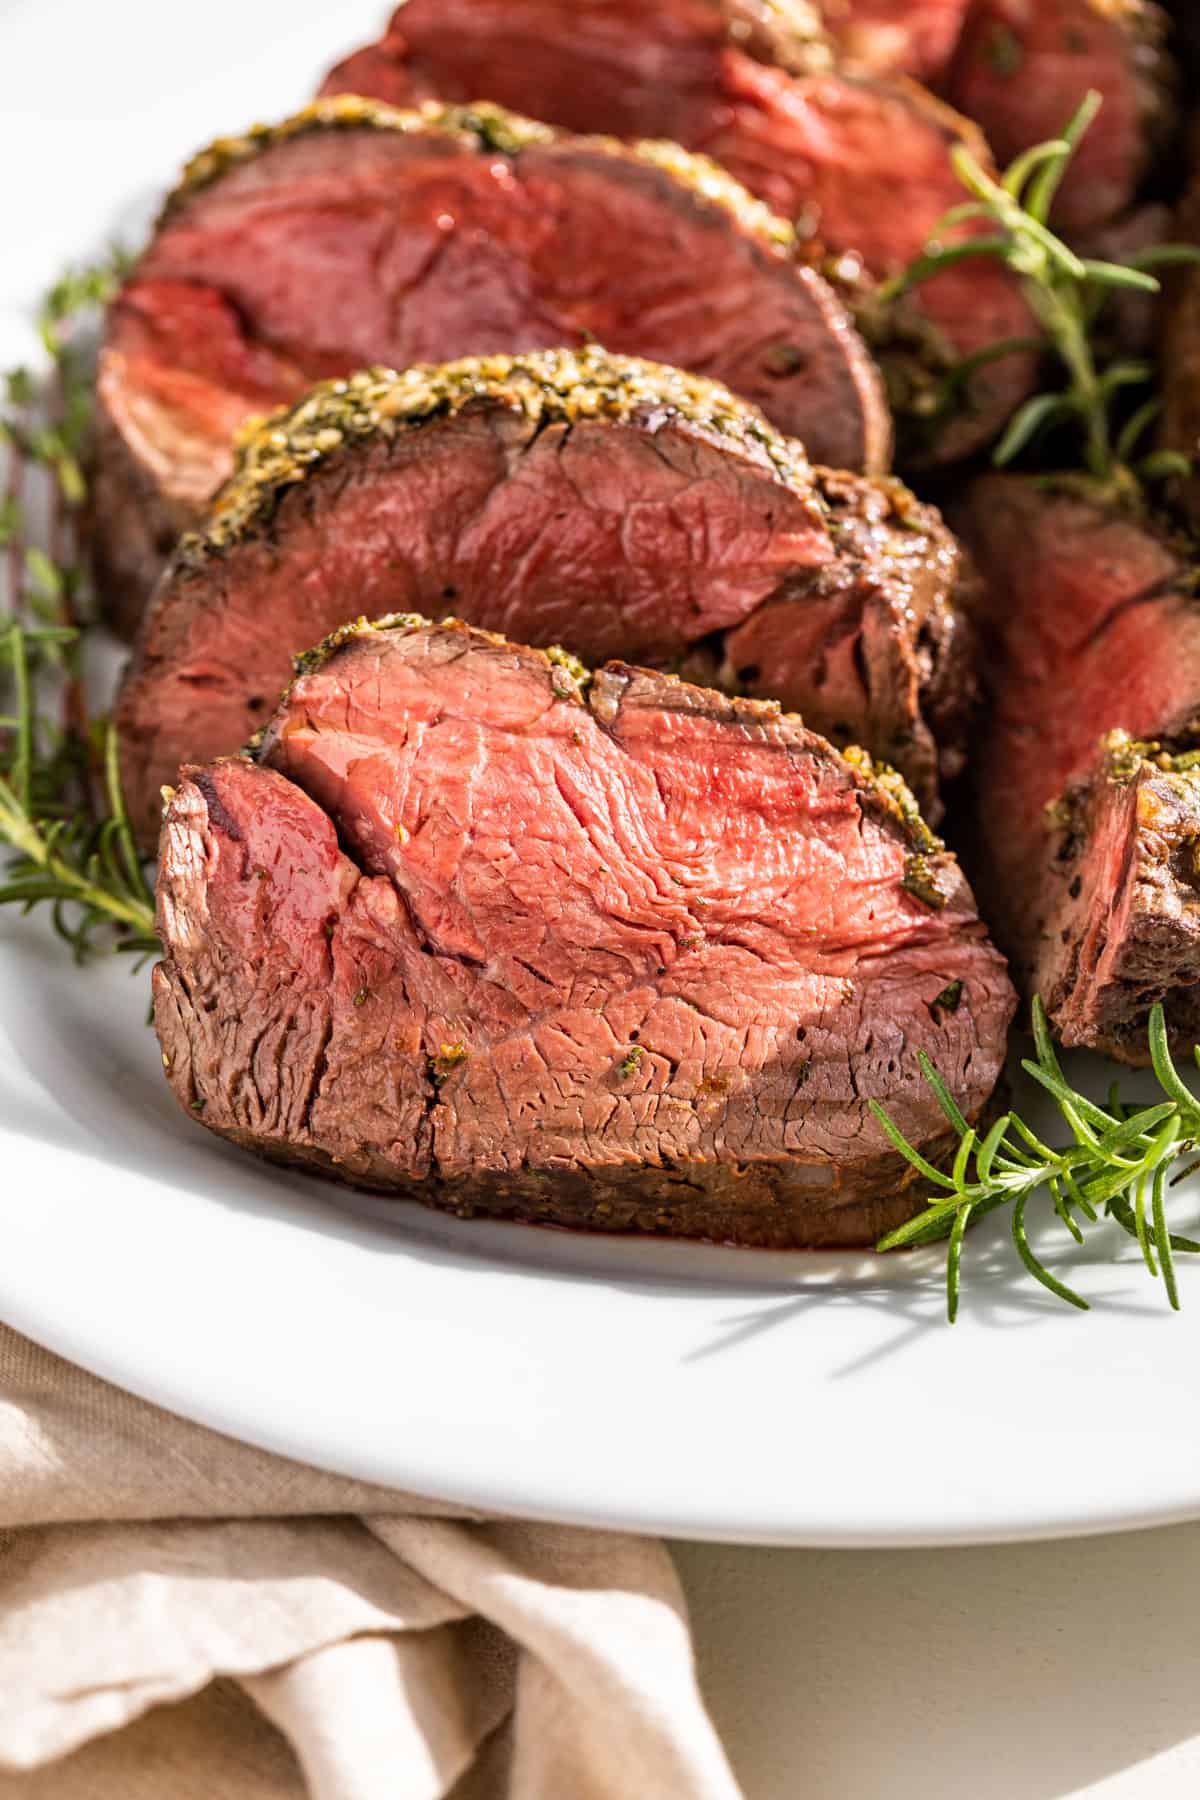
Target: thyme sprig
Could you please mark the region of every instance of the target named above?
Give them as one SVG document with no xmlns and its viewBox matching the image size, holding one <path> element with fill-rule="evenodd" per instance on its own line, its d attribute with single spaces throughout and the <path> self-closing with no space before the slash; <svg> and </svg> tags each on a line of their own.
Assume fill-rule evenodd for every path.
<svg viewBox="0 0 1200 1800">
<path fill-rule="evenodd" d="M 1095 326 L 1110 295 L 1120 289 L 1157 295 L 1161 285 L 1151 270 L 1169 264 L 1200 261 L 1200 252 L 1185 244 L 1161 244 L 1119 263 L 1080 256 L 1048 227 L 1051 207 L 1069 163 L 1101 108 L 1102 97 L 1090 90 L 1060 136 L 1025 151 L 998 177 L 988 172 L 964 143 L 949 152 L 956 174 L 971 198 L 944 215 L 924 252 L 880 290 L 880 299 L 889 303 L 962 261 L 974 258 L 997 259 L 1017 275 L 1041 335 L 1002 340 L 959 361 L 944 379 L 935 411 L 941 416 L 962 403 L 978 370 L 1016 353 L 1047 352 L 1058 365 L 1060 385 L 1031 397 L 1016 412 L 992 454 L 996 466 L 1008 466 L 1048 430 L 1059 427 L 1075 433 L 1086 473 L 1105 483 L 1129 486 L 1191 472 L 1188 460 L 1174 451 L 1137 452 L 1161 408 L 1152 391 L 1154 365 L 1142 359 L 1117 358 L 1101 368 L 1094 343 Z M 991 228 L 957 241 L 945 241 L 945 235 L 968 223 Z"/>
<path fill-rule="evenodd" d="M 923 1073 L 959 1141 L 951 1169 L 937 1170 L 905 1137 L 881 1106 L 870 1101 L 871 1110 L 896 1149 L 935 1189 L 922 1213 L 878 1242 L 879 1251 L 946 1241 L 947 1316 L 953 1324 L 959 1311 L 964 1236 L 970 1226 L 998 1208 L 1009 1207 L 1013 1248 L 1028 1274 L 1058 1298 L 1084 1311 L 1089 1303 L 1048 1268 L 1030 1244 L 1025 1215 L 1030 1201 L 1044 1194 L 1064 1231 L 1081 1246 L 1090 1227 L 1112 1219 L 1137 1242 L 1149 1275 L 1162 1281 L 1171 1308 L 1180 1305 L 1174 1258 L 1178 1253 L 1200 1253 L 1200 1243 L 1169 1231 L 1166 1201 L 1173 1169 L 1200 1146 L 1200 1101 L 1183 1082 L 1171 1056 L 1162 1005 L 1153 1007 L 1148 1027 L 1152 1065 L 1164 1099 L 1136 1109 L 1123 1104 L 1115 1086 L 1104 1105 L 1095 1104 L 1068 1083 L 1055 1052 L 1044 1007 L 1035 999 L 1033 1017 L 1036 1057 L 1022 1061 L 1022 1068 L 1053 1097 L 1072 1139 L 1062 1146 L 1047 1145 L 1015 1111 L 1001 1116 L 982 1136 L 968 1124 L 929 1057 L 920 1055 Z"/>
</svg>

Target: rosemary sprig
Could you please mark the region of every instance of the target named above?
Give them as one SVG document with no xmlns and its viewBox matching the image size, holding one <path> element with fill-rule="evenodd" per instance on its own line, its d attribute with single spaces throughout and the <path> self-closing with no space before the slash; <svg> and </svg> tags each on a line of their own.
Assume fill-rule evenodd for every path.
<svg viewBox="0 0 1200 1800">
<path fill-rule="evenodd" d="M 67 272 L 46 294 L 37 313 L 38 336 L 49 360 L 48 373 L 38 377 L 26 366 L 10 370 L 3 379 L 3 400 L 0 404 L 0 444 L 7 448 L 7 479 L 0 507 L 0 546 L 7 550 L 7 609 L 66 623 L 82 595 L 82 574 L 75 557 L 74 520 L 86 499 L 84 459 L 93 406 L 92 362 L 89 323 L 115 292 L 129 261 L 122 251 L 114 250 L 97 264 Z M 29 490 L 36 477 L 47 482 L 43 543 L 32 542 Z"/>
<path fill-rule="evenodd" d="M 75 521 L 86 498 L 84 454 L 91 413 L 90 359 L 82 328 L 89 314 L 112 294 L 124 264 L 117 254 L 95 267 L 70 273 L 52 287 L 39 312 L 39 334 L 50 359 L 49 377 L 39 380 L 24 368 L 6 376 L 0 430 L 8 467 L 0 518 L 0 542 L 8 574 L 6 619 L 0 617 L 0 844 L 17 853 L 0 868 L 0 904 L 50 905 L 55 925 L 79 960 L 107 944 L 145 956 L 156 951 L 153 896 L 136 850 L 120 786 L 115 733 L 107 723 L 89 724 L 77 658 L 85 590 L 77 559 Z M 63 691 L 62 721 L 57 722 L 39 703 L 51 685 Z M 30 518 L 43 521 L 44 542 L 32 542 Z M 27 505 L 40 481 L 45 505 Z"/>
<path fill-rule="evenodd" d="M 1171 1057 L 1163 1009 L 1157 1004 L 1150 1014 L 1149 1039 L 1153 1068 L 1164 1098 L 1137 1110 L 1125 1106 L 1114 1087 L 1106 1105 L 1097 1105 L 1069 1085 L 1054 1050 L 1044 1007 L 1035 999 L 1033 1013 L 1036 1056 L 1021 1065 L 1052 1097 L 1072 1138 L 1062 1146 L 1047 1146 L 1016 1112 L 999 1117 L 982 1138 L 967 1123 L 933 1063 L 921 1053 L 922 1071 L 959 1141 L 952 1168 L 937 1170 L 904 1136 L 881 1106 L 870 1101 L 871 1110 L 894 1146 L 935 1190 L 922 1213 L 878 1242 L 880 1252 L 948 1240 L 946 1274 L 948 1319 L 953 1323 L 959 1311 L 963 1241 L 968 1226 L 1001 1207 L 1009 1207 L 1013 1247 L 1028 1274 L 1058 1298 L 1084 1311 L 1089 1303 L 1053 1273 L 1030 1246 L 1026 1222 L 1027 1203 L 1041 1193 L 1064 1229 L 1078 1245 L 1103 1218 L 1113 1220 L 1137 1242 L 1150 1276 L 1162 1280 L 1171 1308 L 1180 1308 L 1174 1258 L 1179 1253 L 1200 1253 L 1200 1244 L 1168 1230 L 1166 1203 L 1172 1169 L 1200 1145 L 1200 1101 L 1182 1080 Z"/>
<path fill-rule="evenodd" d="M 941 417 L 961 403 L 977 370 L 1009 355 L 1039 350 L 1054 356 L 1061 383 L 1027 400 L 1012 419 L 992 455 L 997 466 L 1008 466 L 1051 427 L 1076 432 L 1084 469 L 1101 482 L 1128 486 L 1191 471 L 1186 457 L 1162 450 L 1138 457 L 1137 449 L 1161 408 L 1151 391 L 1155 371 L 1149 362 L 1124 358 L 1099 367 L 1093 341 L 1094 329 L 1108 297 L 1121 288 L 1157 295 L 1161 286 L 1152 269 L 1169 264 L 1200 261 L 1200 252 L 1185 244 L 1161 244 L 1121 264 L 1081 257 L 1048 228 L 1051 207 L 1068 165 L 1103 104 L 1100 94 L 1090 90 L 1060 136 L 1025 151 L 997 178 L 984 169 L 964 143 L 949 152 L 955 171 L 971 198 L 945 214 L 923 254 L 880 289 L 880 300 L 890 302 L 964 260 L 983 257 L 999 260 L 1020 278 L 1024 294 L 1043 335 L 1001 341 L 959 362 L 943 380 L 935 411 Z M 941 235 L 967 223 L 987 225 L 988 231 L 946 243 Z M 1139 389 L 1146 396 L 1138 404 L 1132 400 Z"/>
<path fill-rule="evenodd" d="M 133 839 L 119 779 L 116 734 L 106 721 L 98 729 L 103 805 L 94 816 L 75 801 L 71 786 L 83 745 L 51 725 L 36 709 L 36 677 L 30 663 L 30 644 L 63 643 L 72 635 L 62 628 L 29 628 L 12 621 L 0 637 L 0 648 L 11 672 L 17 710 L 6 719 L 8 747 L 0 774 L 0 840 L 18 854 L 0 872 L 0 903 L 16 903 L 26 911 L 43 901 L 52 907 L 54 925 L 80 962 L 101 945 L 101 928 L 116 927 L 115 947 L 144 956 L 157 951 L 153 896 Z"/>
</svg>

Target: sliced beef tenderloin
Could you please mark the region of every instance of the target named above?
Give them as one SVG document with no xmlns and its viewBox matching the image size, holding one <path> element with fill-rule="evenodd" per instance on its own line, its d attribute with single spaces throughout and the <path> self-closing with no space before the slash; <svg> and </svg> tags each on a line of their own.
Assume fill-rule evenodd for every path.
<svg viewBox="0 0 1200 1800">
<path fill-rule="evenodd" d="M 972 681 L 964 558 L 937 515 L 894 481 L 812 470 L 803 451 L 727 390 L 690 374 L 595 349 L 468 360 L 327 384 L 244 442 L 238 472 L 221 493 L 204 534 L 186 536 L 148 611 L 118 709 L 126 791 L 143 841 L 157 838 L 160 790 L 181 765 L 236 750 L 261 724 L 289 676 L 292 655 L 357 613 L 441 609 L 538 645 L 566 641 L 593 661 L 613 655 L 707 671 L 709 679 L 781 699 L 824 733 L 859 743 L 902 769 L 935 819 L 940 782 L 959 772 Z"/>
<path fill-rule="evenodd" d="M 194 160 L 110 313 L 98 379 L 104 507 L 96 512 L 100 567 L 113 572 L 136 610 L 156 548 L 230 471 L 231 436 L 248 417 L 297 398 L 316 380 L 365 367 L 602 340 L 612 348 L 657 356 L 723 379 L 834 466 L 878 470 L 889 463 L 891 426 L 877 370 L 829 284 L 794 257 L 794 232 L 718 170 L 670 145 L 572 138 L 493 108 L 434 107 L 402 113 L 370 101 L 323 101 L 282 125 L 218 143 Z"/>
<path fill-rule="evenodd" d="M 634 0 L 405 0 L 392 15 L 383 37 L 338 63 L 323 80 L 321 93 L 369 95 L 400 107 L 429 100 L 473 101 L 485 96 L 524 114 L 566 124 L 570 130 L 635 138 L 659 135 L 685 144 L 712 129 L 721 59 L 729 49 L 798 75 L 825 73 L 833 66 L 832 45 L 818 9 L 802 0 L 663 0 L 651 7 Z"/>
<path fill-rule="evenodd" d="M 1082 142 L 1060 188 L 1054 207 L 1054 223 L 1066 233 L 1086 233 L 1108 222 L 1130 205 L 1172 120 L 1170 65 L 1166 49 L 1166 19 L 1153 0 L 973 0 L 949 82 L 951 100 L 980 124 L 998 158 L 1006 162 L 1033 145 L 1057 136 L 1090 88 L 1102 95 L 1103 109 Z"/>
<path fill-rule="evenodd" d="M 825 0 L 823 16 L 841 56 L 856 66 L 878 74 L 904 74 L 937 88 L 945 77 L 961 33 L 971 0 Z"/>
<path fill-rule="evenodd" d="M 461 1213 L 781 1247 L 867 1243 L 917 1209 L 924 1194 L 867 1110 L 873 1095 L 931 1156 L 947 1154 L 946 1124 L 919 1070 L 918 1050 L 934 1058 L 968 1118 L 978 1119 L 1001 1069 L 1014 996 L 956 864 L 929 839 L 907 799 L 769 704 L 739 700 L 617 663 L 596 672 L 464 627 L 405 619 L 347 628 L 310 660 L 270 727 L 256 762 L 232 759 L 185 771 L 166 812 L 158 908 L 166 960 L 154 971 L 156 1019 L 169 1081 L 192 1117 L 248 1149 Z"/>
<path fill-rule="evenodd" d="M 724 0 L 672 0 L 648 8 L 641 0 L 406 0 L 380 43 L 337 67 L 323 84 L 325 93 L 356 91 L 407 104 L 434 97 L 470 102 L 482 94 L 576 131 L 613 131 L 624 137 L 667 136 L 712 157 L 780 214 L 794 221 L 812 256 L 879 280 L 895 274 L 919 254 L 946 211 L 964 198 L 948 156 L 953 143 L 965 141 L 986 166 L 989 150 L 972 124 L 912 83 L 831 68 L 822 46 L 795 29 L 784 45 L 746 27 L 747 7 Z M 952 460 L 986 444 L 1028 391 L 1035 371 L 1031 358 L 1016 354 L 978 374 L 967 407 L 932 422 L 928 410 L 946 369 L 958 358 L 1001 340 L 1030 335 L 1031 322 L 1020 288 L 1005 269 L 986 258 L 950 268 L 881 320 L 877 307 L 865 308 L 879 353 L 893 382 L 893 402 L 912 428 L 908 454 L 916 460 Z"/>
<path fill-rule="evenodd" d="M 1027 994 L 1040 993 L 1063 1042 L 1100 1048 L 1128 1062 L 1145 1060 L 1147 1014 L 1153 1002 L 1163 1000 L 1172 1029 L 1189 1046 L 1200 1033 L 1200 784 L 1188 754 L 1200 723 L 1200 624 L 1196 562 L 1143 517 L 1078 487 L 1053 490 L 1035 479 L 985 476 L 971 490 L 958 523 L 976 552 L 987 591 L 984 626 L 989 710 L 972 748 L 979 887 L 991 922 Z"/>
</svg>

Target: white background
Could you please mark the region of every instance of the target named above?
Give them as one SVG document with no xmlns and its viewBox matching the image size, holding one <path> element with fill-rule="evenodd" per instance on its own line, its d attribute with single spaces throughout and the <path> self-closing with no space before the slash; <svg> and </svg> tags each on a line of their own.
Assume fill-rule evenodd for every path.
<svg viewBox="0 0 1200 1800">
<path fill-rule="evenodd" d="M 1200 1764 L 1200 1527 L 1183 1527 L 1068 1544 L 940 1551 L 773 1551 L 682 1545 L 678 1555 L 694 1611 L 705 1688 L 751 1800 L 950 1800 L 1051 1800 L 1085 1793 L 1113 1800 L 1159 1800 L 1197 1793 Z M 103 235 L 125 202 L 135 223 L 187 153 L 211 135 L 285 110 L 308 95 L 315 73 L 382 23 L 383 0 L 223 0 L 193 8 L 142 0 L 0 0 L 0 163 L 6 174 L 0 242 L 0 327 L 11 326 L 50 276 L 79 251 L 81 205 Z M 802 1431 L 781 1378 L 777 1427 Z M 1181 1435 L 1197 1431 L 1193 1412 L 1178 1419 Z"/>
<path fill-rule="evenodd" d="M 702 1677 L 718 1727 L 751 1800 L 1059 1800 L 1084 1795 L 1101 1800 L 1191 1800 L 1200 1792 L 1200 1526 L 1191 1526 L 1057 1544 L 935 1551 L 845 1552 L 750 1550 L 688 1545 L 677 1551 L 694 1612 Z"/>
</svg>

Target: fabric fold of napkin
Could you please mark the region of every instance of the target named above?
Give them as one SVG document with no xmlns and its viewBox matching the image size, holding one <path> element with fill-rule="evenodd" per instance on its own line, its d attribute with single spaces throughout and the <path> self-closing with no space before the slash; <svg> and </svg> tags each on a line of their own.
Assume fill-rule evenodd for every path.
<svg viewBox="0 0 1200 1800">
<path fill-rule="evenodd" d="M 294 1800 L 695 1800 L 738 1800 L 739 1791 L 698 1692 L 683 1597 L 662 1545 L 622 1535 L 479 1518 L 405 1494 L 324 1474 L 227 1439 L 131 1397 L 0 1326 L 0 1800 Z"/>
</svg>

